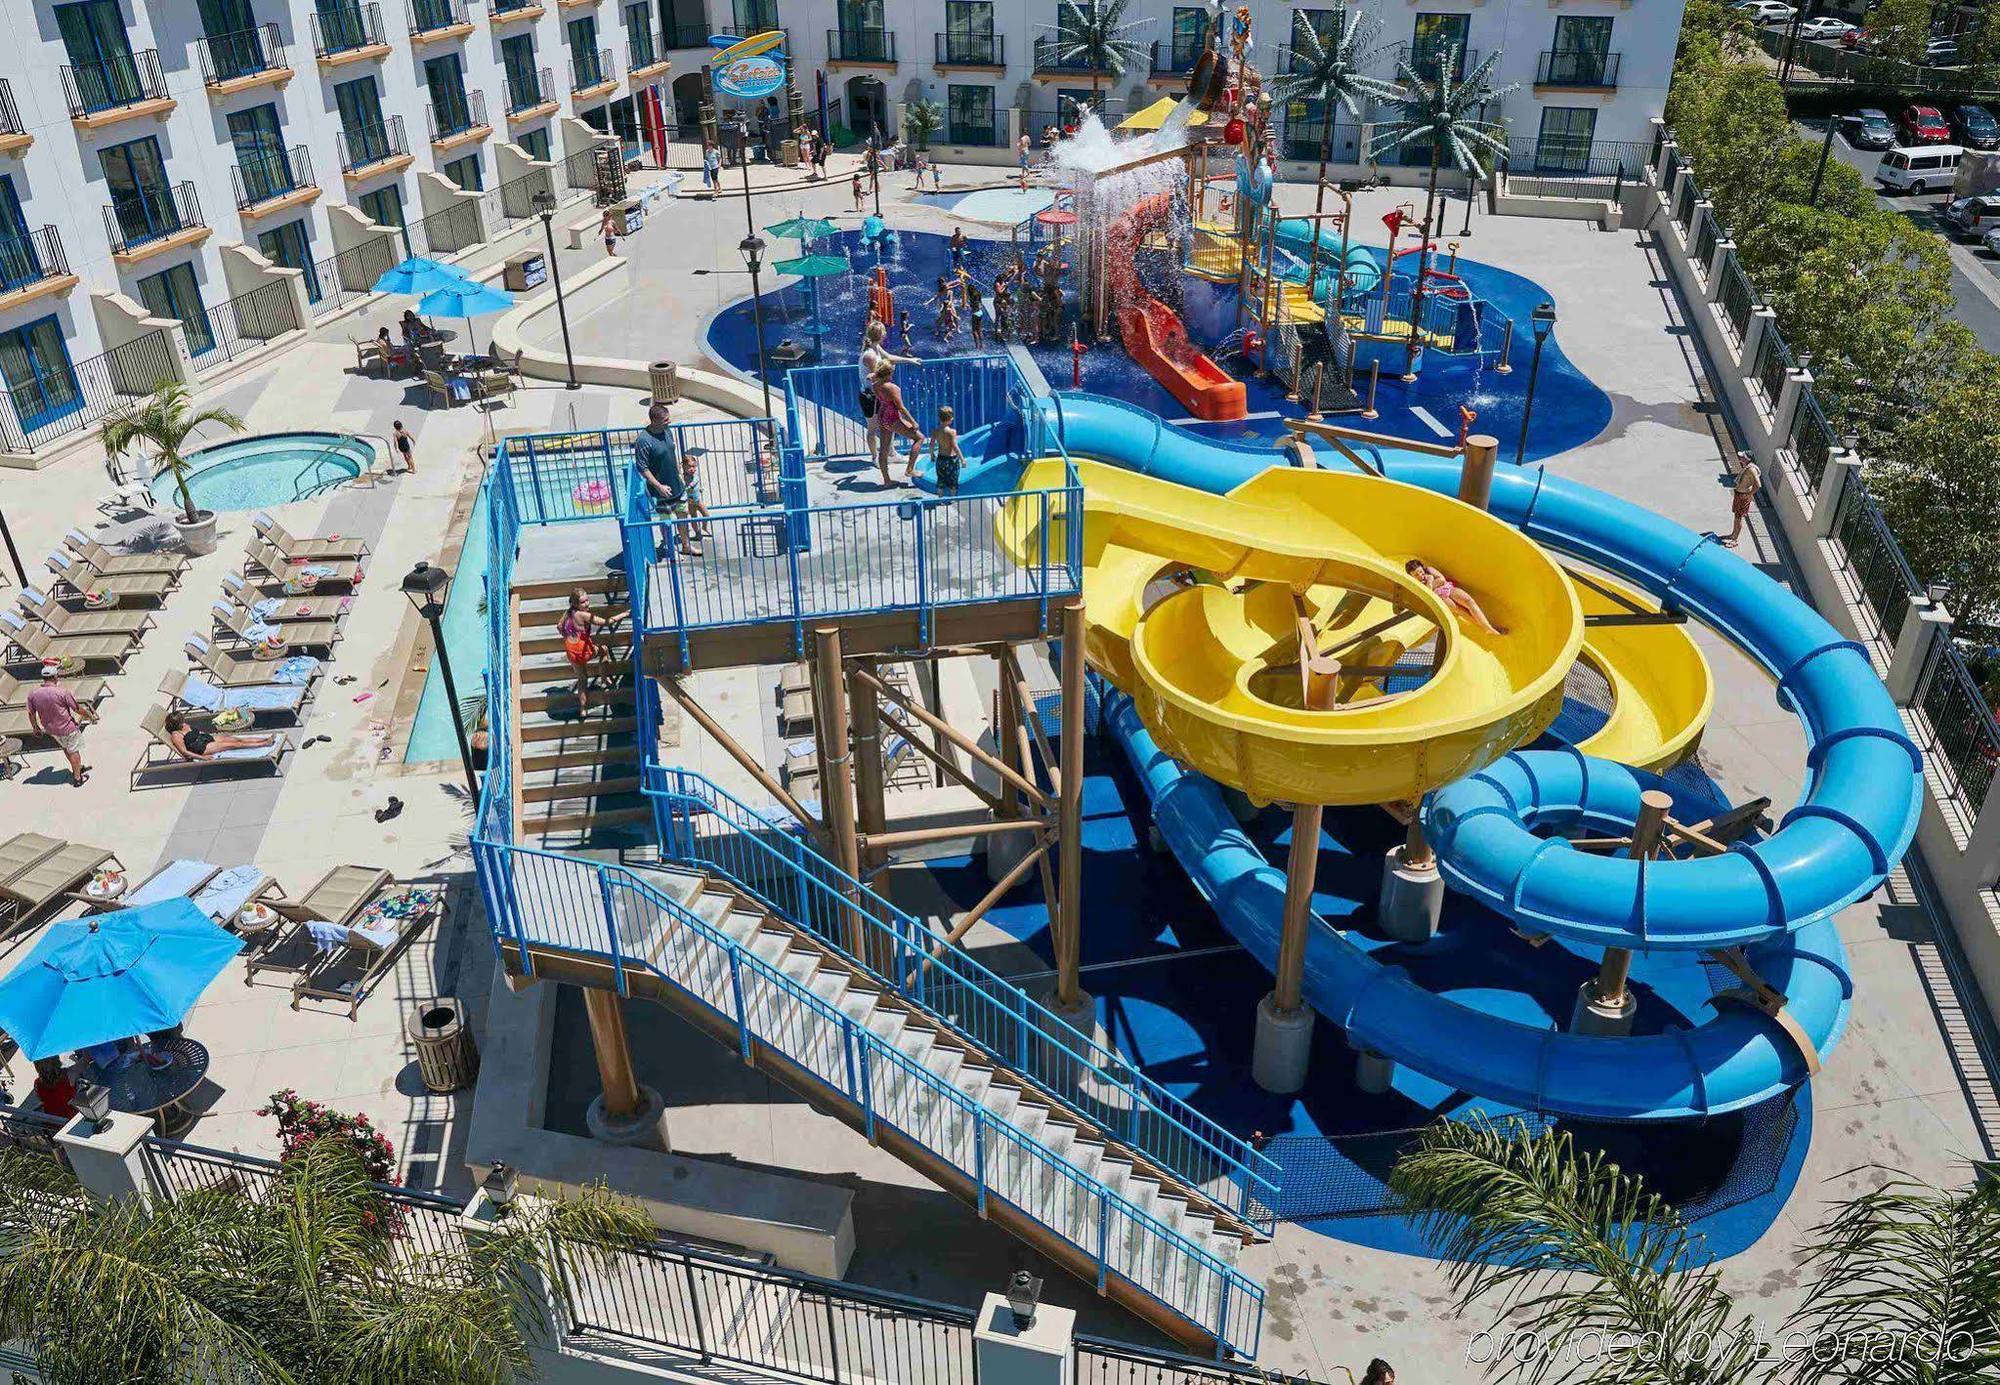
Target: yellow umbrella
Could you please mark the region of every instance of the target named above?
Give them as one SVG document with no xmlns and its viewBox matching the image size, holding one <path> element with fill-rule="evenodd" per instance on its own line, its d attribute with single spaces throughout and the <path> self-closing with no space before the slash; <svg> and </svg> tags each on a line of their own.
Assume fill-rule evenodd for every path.
<svg viewBox="0 0 2000 1385">
<path fill-rule="evenodd" d="M 1150 105 L 1128 116 L 1117 128 L 1122 131 L 1132 131 L 1147 132 L 1160 130 L 1180 102 L 1175 97 L 1163 97 Z M 1205 114 L 1198 111 L 1191 114 L 1187 124 L 1192 125 L 1204 124 L 1207 118 Z"/>
</svg>

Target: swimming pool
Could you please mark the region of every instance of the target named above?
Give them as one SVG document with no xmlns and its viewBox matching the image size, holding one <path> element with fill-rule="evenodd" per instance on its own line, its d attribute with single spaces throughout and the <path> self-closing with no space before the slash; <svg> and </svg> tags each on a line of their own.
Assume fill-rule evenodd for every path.
<svg viewBox="0 0 2000 1385">
<path fill-rule="evenodd" d="M 255 510 L 294 502 L 356 477 L 373 465 L 375 447 L 363 438 L 328 432 L 293 432 L 242 438 L 200 449 L 187 457 L 190 470 L 188 486 L 195 507 L 218 512 Z M 173 476 L 164 474 L 150 483 L 151 494 L 162 504 L 178 504 L 179 496 Z"/>
<path fill-rule="evenodd" d="M 484 609 L 485 582 L 491 550 L 487 524 L 487 492 L 482 489 L 470 514 L 441 625 L 443 640 L 461 697 L 470 698 L 483 691 L 487 656 Z M 428 671 L 404 758 L 407 763 L 457 759 L 458 751 L 448 695 L 444 689 L 440 661 L 434 659 Z"/>
</svg>

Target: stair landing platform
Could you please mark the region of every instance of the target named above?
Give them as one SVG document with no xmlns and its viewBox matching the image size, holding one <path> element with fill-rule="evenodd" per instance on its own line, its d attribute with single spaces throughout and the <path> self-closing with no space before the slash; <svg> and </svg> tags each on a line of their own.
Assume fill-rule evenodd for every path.
<svg viewBox="0 0 2000 1385">
<path fill-rule="evenodd" d="M 622 531 L 616 519 L 605 519 L 559 524 L 525 526 L 520 532 L 512 580 L 515 588 L 622 575 Z"/>
</svg>

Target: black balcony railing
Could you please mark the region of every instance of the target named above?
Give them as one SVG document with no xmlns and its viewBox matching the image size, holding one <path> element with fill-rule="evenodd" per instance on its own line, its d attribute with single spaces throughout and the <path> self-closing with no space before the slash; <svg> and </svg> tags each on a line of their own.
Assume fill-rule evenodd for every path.
<svg viewBox="0 0 2000 1385">
<path fill-rule="evenodd" d="M 70 272 L 56 226 L 51 225 L 22 235 L 0 233 L 0 292 L 10 293 Z"/>
<path fill-rule="evenodd" d="M 483 92 L 475 90 L 468 93 L 461 90 L 455 98 L 442 103 L 433 101 L 428 108 L 429 137 L 434 142 L 460 135 L 488 124 Z"/>
<path fill-rule="evenodd" d="M 410 34 L 415 37 L 470 23 L 465 0 L 409 0 L 408 9 Z"/>
<path fill-rule="evenodd" d="M 572 92 L 579 92 L 594 88 L 612 79 L 615 74 L 609 49 L 578 51 L 572 55 Z"/>
<path fill-rule="evenodd" d="M 940 31 L 935 34 L 935 64 L 939 66 L 957 65 L 968 66 L 1005 66 L 1004 35 Z"/>
<path fill-rule="evenodd" d="M 628 38 L 628 73 L 637 72 L 667 61 L 667 50 L 657 34 L 648 29 L 631 34 Z"/>
<path fill-rule="evenodd" d="M 1151 58 L 1150 69 L 1155 76 L 1185 75 L 1190 72 L 1207 47 L 1204 39 L 1198 37 L 1191 39 L 1179 38 L 1169 41 L 1153 41 L 1150 45 Z"/>
<path fill-rule="evenodd" d="M 740 37 L 744 37 L 781 28 L 777 5 L 769 0 L 735 0 L 732 10 L 732 24 L 724 28 L 720 32 Z"/>
<path fill-rule="evenodd" d="M 1535 84 L 1583 88 L 1612 88 L 1617 86 L 1621 54 L 1557 49 L 1540 52 Z"/>
<path fill-rule="evenodd" d="M 116 194 L 103 210 L 108 239 L 115 255 L 205 225 L 193 182 L 185 181 L 177 185 L 143 187 Z"/>
<path fill-rule="evenodd" d="M 538 71 L 510 72 L 508 78 L 508 114 L 516 114 L 538 107 L 553 99 L 554 88 L 551 69 L 543 68 Z"/>
<path fill-rule="evenodd" d="M 1092 64 L 1083 54 L 1074 51 L 1074 42 L 1057 33 L 1036 38 L 1033 51 L 1035 72 L 1094 74 L 1110 77 L 1109 68 Z"/>
<path fill-rule="evenodd" d="M 147 49 L 97 62 L 62 66 L 62 80 L 69 113 L 73 118 L 165 98 L 167 94 L 157 50 Z"/>
<path fill-rule="evenodd" d="M 884 28 L 844 27 L 827 30 L 827 53 L 830 61 L 893 63 L 897 61 L 894 32 Z"/>
<path fill-rule="evenodd" d="M 708 48 L 709 31 L 706 26 L 677 20 L 663 35 L 667 49 Z"/>
<path fill-rule="evenodd" d="M 978 147 L 1004 147 L 1007 142 L 1007 120 L 1004 113 L 989 113 L 985 114 L 954 112 L 949 115 L 946 128 L 946 142 L 954 145 Z"/>
<path fill-rule="evenodd" d="M 1481 59 L 1479 50 L 1447 44 L 1442 45 L 1434 40 L 1421 46 L 1410 42 L 1401 43 L 1382 51 L 1383 74 L 1393 77 L 1400 76 L 1403 64 L 1408 64 L 1421 79 L 1435 81 L 1442 71 L 1448 71 L 1454 80 L 1463 78 L 1466 73 L 1476 67 Z"/>
<path fill-rule="evenodd" d="M 539 7 L 536 0 L 491 0 L 490 5 L 491 13 L 495 15 L 504 15 L 516 11 Z"/>
<path fill-rule="evenodd" d="M 266 23 L 241 32 L 206 37 L 195 41 L 204 84 L 211 86 L 238 78 L 281 69 L 286 66 L 284 46 L 275 23 Z"/>
<path fill-rule="evenodd" d="M 392 115 L 379 124 L 353 127 L 342 131 L 338 140 L 342 172 L 354 172 L 396 157 L 409 154 L 401 115 Z"/>
<path fill-rule="evenodd" d="M 0 134 L 15 135 L 26 133 L 11 90 L 11 83 L 5 79 L 0 79 Z"/>
<path fill-rule="evenodd" d="M 238 210 L 247 209 L 315 184 L 307 146 L 300 144 L 288 150 L 278 149 L 254 152 L 239 159 L 233 170 L 233 183 Z"/>
<path fill-rule="evenodd" d="M 379 4 L 370 3 L 314 12 L 311 18 L 316 57 L 323 58 L 362 48 L 385 44 Z"/>
</svg>

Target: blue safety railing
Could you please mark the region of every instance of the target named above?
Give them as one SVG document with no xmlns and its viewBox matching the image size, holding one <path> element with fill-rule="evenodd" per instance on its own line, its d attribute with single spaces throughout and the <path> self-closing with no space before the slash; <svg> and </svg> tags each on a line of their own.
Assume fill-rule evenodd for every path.
<svg viewBox="0 0 2000 1385">
<path fill-rule="evenodd" d="M 1032 395 L 1012 359 L 1002 352 L 945 358 L 897 368 L 896 383 L 918 428 L 927 434 L 937 426 L 940 407 L 949 405 L 954 409 L 954 426 L 961 436 L 989 425 L 1006 425 L 1032 409 Z M 867 451 L 866 427 L 858 403 L 859 376 L 854 366 L 795 367 L 785 375 L 785 408 L 788 436 L 811 460 L 863 456 Z"/>
<path fill-rule="evenodd" d="M 616 517 L 631 474 L 635 429 L 510 436 L 502 442 L 494 467 L 498 483 L 507 490 L 520 524 L 542 524 Z M 675 424 L 670 428 L 681 457 L 693 455 L 703 503 L 712 510 L 766 507 L 779 503 L 778 479 L 770 447 L 771 423 L 768 419 L 730 420 Z"/>
<path fill-rule="evenodd" d="M 995 1200 L 1009 1203 L 1092 1258 L 1101 1287 L 1115 1273 L 1212 1334 L 1223 1352 L 1254 1352 L 1262 1317 L 1262 1289 L 1229 1263 L 1168 1226 L 869 1030 L 661 890 L 639 870 L 477 839 L 473 847 L 496 938 L 516 945 L 525 967 L 532 968 L 531 945 L 610 964 L 622 994 L 635 974 L 654 974 L 733 1026 L 746 1060 L 756 1043 L 775 1050 L 856 1108 L 871 1139 L 887 1126 L 971 1177 L 982 1212 Z M 913 969 L 927 949 L 928 929 L 905 915 L 880 923 L 880 935 L 894 944 L 895 970 Z"/>
</svg>

